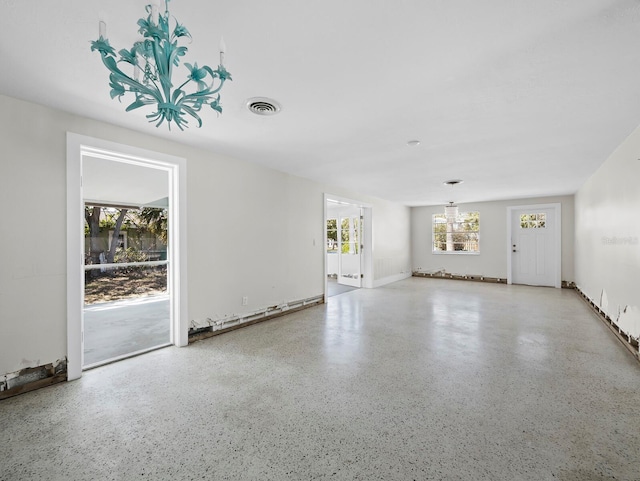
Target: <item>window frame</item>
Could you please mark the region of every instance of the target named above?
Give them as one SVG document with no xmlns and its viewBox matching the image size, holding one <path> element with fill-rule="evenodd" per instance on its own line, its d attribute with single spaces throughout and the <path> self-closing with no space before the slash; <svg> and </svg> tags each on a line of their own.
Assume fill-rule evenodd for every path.
<svg viewBox="0 0 640 481">
<path fill-rule="evenodd" d="M 477 226 L 478 226 L 477 231 L 470 231 L 458 232 L 463 234 L 470 233 L 477 234 L 477 251 L 452 250 L 454 251 L 438 250 L 435 249 L 436 243 L 436 234 L 435 230 L 436 222 L 436 217 L 441 218 L 446 214 L 442 213 L 432 213 L 432 220 L 431 231 L 432 235 L 431 248 L 431 253 L 435 255 L 480 255 L 481 251 L 480 249 L 481 245 L 480 238 L 481 240 L 480 231 L 480 211 L 470 211 L 466 212 L 459 212 L 455 223 L 465 223 L 464 219 L 470 214 L 477 214 L 478 220 Z"/>
</svg>

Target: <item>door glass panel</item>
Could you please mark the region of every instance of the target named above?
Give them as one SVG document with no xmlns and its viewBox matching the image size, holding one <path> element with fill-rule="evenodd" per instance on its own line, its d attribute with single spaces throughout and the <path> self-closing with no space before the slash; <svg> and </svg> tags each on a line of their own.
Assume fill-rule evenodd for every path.
<svg viewBox="0 0 640 481">
<path fill-rule="evenodd" d="M 338 238 L 337 219 L 327 219 L 327 253 L 334 254 L 338 252 Z"/>
<path fill-rule="evenodd" d="M 340 219 L 341 253 L 340 277 L 342 281 L 353 280 L 359 284 L 360 276 L 360 221 L 359 216 L 352 216 L 348 217 L 343 217 Z"/>
<path fill-rule="evenodd" d="M 355 217 L 341 218 L 342 251 L 343 254 L 356 255 L 360 253 L 360 245 L 359 218 Z"/>
<path fill-rule="evenodd" d="M 529 214 L 520 214 L 520 227 L 524 229 L 539 228 L 546 228 L 546 213 L 533 213 Z"/>
</svg>

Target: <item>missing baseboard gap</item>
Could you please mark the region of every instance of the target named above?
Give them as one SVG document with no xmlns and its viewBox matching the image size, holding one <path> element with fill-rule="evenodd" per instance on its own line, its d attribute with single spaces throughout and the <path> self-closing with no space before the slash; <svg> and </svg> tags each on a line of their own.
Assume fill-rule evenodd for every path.
<svg viewBox="0 0 640 481">
<path fill-rule="evenodd" d="M 507 284 L 507 279 L 503 278 L 491 277 L 479 275 L 469 275 L 448 273 L 444 270 L 437 270 L 439 271 L 428 272 L 412 271 L 412 277 L 433 278 L 444 279 L 463 280 L 479 282 L 498 283 L 503 284 Z M 561 288 L 575 289 L 575 283 L 572 281 L 561 281 Z"/>
<path fill-rule="evenodd" d="M 67 380 L 67 358 L 52 363 L 40 366 L 27 368 L 11 373 L 0 376 L 0 400 L 61 382 Z"/>
<path fill-rule="evenodd" d="M 639 362 L 640 360 L 640 344 L 639 340 L 632 337 L 620 329 L 620 328 L 615 321 L 577 286 L 574 287 L 576 291 L 597 316 L 602 321 L 606 324 L 616 337 Z"/>
<path fill-rule="evenodd" d="M 321 304 L 325 302 L 324 294 L 312 297 L 271 306 L 252 312 L 220 319 L 215 321 L 211 319 L 207 319 L 210 325 L 206 326 L 195 326 L 189 329 L 189 343 L 215 336 L 226 332 L 258 323 Z"/>
<path fill-rule="evenodd" d="M 412 272 L 412 277 L 433 278 L 444 279 L 463 280 L 479 282 L 497 283 L 506 284 L 507 282 L 506 278 L 500 278 L 477 275 L 469 275 L 448 273 L 443 270 L 432 272 L 422 272 L 416 271 Z"/>
</svg>

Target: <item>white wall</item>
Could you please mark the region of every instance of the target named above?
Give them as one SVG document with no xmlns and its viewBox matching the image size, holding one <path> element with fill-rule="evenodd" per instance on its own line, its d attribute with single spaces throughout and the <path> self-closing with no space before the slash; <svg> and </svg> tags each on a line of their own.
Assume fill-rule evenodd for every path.
<svg viewBox="0 0 640 481">
<path fill-rule="evenodd" d="M 444 206 L 412 207 L 411 212 L 412 240 L 412 265 L 414 271 L 430 272 L 444 269 L 447 273 L 466 275 L 475 275 L 507 279 L 507 206 L 561 203 L 562 215 L 562 280 L 574 281 L 574 262 L 573 253 L 574 231 L 574 196 L 561 196 L 559 197 L 530 198 L 501 201 L 459 204 L 460 212 L 476 211 L 480 212 L 480 251 L 479 255 L 457 254 L 432 254 L 432 214 L 444 213 Z"/>
<path fill-rule="evenodd" d="M 586 295 L 598 305 L 628 334 L 636 338 L 640 337 L 640 190 L 638 186 L 640 177 L 640 127 L 628 137 L 576 193 L 576 247 L 575 252 L 576 284 Z"/>
<path fill-rule="evenodd" d="M 351 198 L 373 205 L 374 279 L 383 279 L 410 269 L 410 208 L 292 176 L 242 161 L 225 157 L 177 143 L 0 95 L 0 199 L 4 208 L 0 231 L 0 375 L 62 359 L 66 356 L 66 142 L 67 131 L 186 158 L 188 167 L 188 246 L 189 318 L 197 325 L 208 318 L 215 319 L 257 310 L 280 302 L 321 295 L 324 288 L 324 191 Z M 392 267 L 376 270 L 376 260 L 383 260 Z M 241 306 L 242 296 L 249 296 L 249 306 Z"/>
</svg>

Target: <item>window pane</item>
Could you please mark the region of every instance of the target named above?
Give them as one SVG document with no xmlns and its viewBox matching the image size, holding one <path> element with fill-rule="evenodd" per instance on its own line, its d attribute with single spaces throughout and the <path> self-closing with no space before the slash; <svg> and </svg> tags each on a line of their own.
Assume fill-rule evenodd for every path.
<svg viewBox="0 0 640 481">
<path fill-rule="evenodd" d="M 546 213 L 532 213 L 530 214 L 522 214 L 520 217 L 520 228 L 546 228 Z"/>
<path fill-rule="evenodd" d="M 326 239 L 327 251 L 329 253 L 337 253 L 338 249 L 337 226 L 337 219 L 328 219 L 327 222 L 327 241 Z"/>
<path fill-rule="evenodd" d="M 479 212 L 461 212 L 454 220 L 448 220 L 444 214 L 434 214 L 432 218 L 432 252 L 479 252 Z"/>
</svg>

